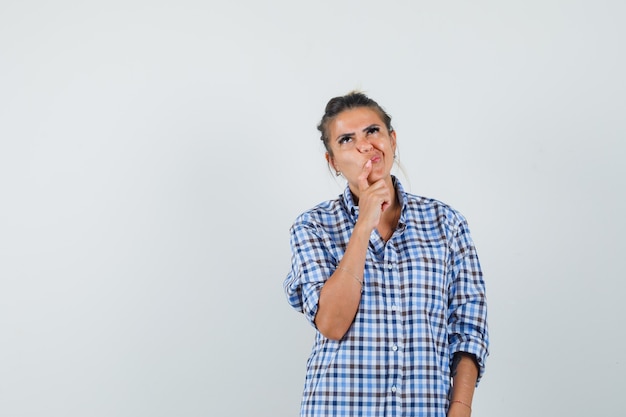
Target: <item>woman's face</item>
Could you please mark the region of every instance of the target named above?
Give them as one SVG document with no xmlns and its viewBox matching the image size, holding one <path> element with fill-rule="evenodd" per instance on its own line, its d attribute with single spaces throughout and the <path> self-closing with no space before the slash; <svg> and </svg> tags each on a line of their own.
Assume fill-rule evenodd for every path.
<svg viewBox="0 0 626 417">
<path fill-rule="evenodd" d="M 372 184 L 380 179 L 390 179 L 390 173 L 393 165 L 396 146 L 396 138 L 395 131 L 389 132 L 383 121 L 376 111 L 367 107 L 360 107 L 346 110 L 338 114 L 328 125 L 329 151 L 326 155 L 327 160 L 335 170 L 340 172 L 347 180 L 352 192 L 358 192 L 358 178 L 368 160 L 372 160 L 372 167 L 368 177 L 368 183 Z"/>
</svg>

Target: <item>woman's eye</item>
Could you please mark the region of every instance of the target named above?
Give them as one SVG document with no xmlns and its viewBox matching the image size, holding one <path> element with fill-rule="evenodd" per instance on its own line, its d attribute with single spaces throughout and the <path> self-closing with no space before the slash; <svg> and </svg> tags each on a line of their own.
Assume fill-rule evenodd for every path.
<svg viewBox="0 0 626 417">
<path fill-rule="evenodd" d="M 347 143 L 351 141 L 351 137 L 349 136 L 345 136 L 340 138 L 339 138 L 338 142 L 339 144 L 343 144 Z"/>
<path fill-rule="evenodd" d="M 380 128 L 378 127 L 370 127 L 367 131 L 366 130 L 367 134 L 373 134 L 379 132 Z"/>
</svg>

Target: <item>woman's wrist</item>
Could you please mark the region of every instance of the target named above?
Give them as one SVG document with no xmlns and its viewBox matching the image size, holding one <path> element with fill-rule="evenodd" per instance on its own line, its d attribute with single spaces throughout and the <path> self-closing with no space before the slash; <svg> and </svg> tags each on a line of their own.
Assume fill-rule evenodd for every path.
<svg viewBox="0 0 626 417">
<path fill-rule="evenodd" d="M 450 403 L 447 415 L 449 417 L 466 417 L 471 416 L 472 412 L 471 406 L 465 402 L 460 400 L 451 400 Z"/>
<path fill-rule="evenodd" d="M 370 227 L 362 222 L 357 219 L 352 234 L 352 236 L 357 236 L 361 237 L 367 241 L 368 242 L 369 242 L 370 236 L 374 229 L 374 227 Z"/>
<path fill-rule="evenodd" d="M 471 411 L 472 410 L 471 405 L 463 401 L 459 400 L 452 400 L 451 402 L 450 400 L 450 405 L 457 404 L 457 403 L 467 408 Z"/>
</svg>

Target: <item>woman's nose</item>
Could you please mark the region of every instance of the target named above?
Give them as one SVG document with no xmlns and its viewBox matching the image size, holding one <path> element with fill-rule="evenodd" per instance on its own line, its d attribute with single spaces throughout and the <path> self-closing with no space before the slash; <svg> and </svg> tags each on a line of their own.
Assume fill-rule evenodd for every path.
<svg viewBox="0 0 626 417">
<path fill-rule="evenodd" d="M 359 138 L 361 139 L 357 139 L 357 147 L 360 152 L 367 152 L 373 149 L 372 145 L 368 140 L 364 138 Z"/>
</svg>

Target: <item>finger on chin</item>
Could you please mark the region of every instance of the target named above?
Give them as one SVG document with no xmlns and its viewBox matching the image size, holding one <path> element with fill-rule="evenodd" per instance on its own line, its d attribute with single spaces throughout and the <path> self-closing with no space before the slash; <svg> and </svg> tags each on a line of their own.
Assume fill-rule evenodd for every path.
<svg viewBox="0 0 626 417">
<path fill-rule="evenodd" d="M 368 160 L 364 165 L 361 173 L 358 178 L 359 180 L 359 184 L 358 182 L 359 187 L 363 190 L 367 189 L 371 184 L 369 180 L 369 176 L 372 170 L 372 165 L 371 160 Z"/>
</svg>

